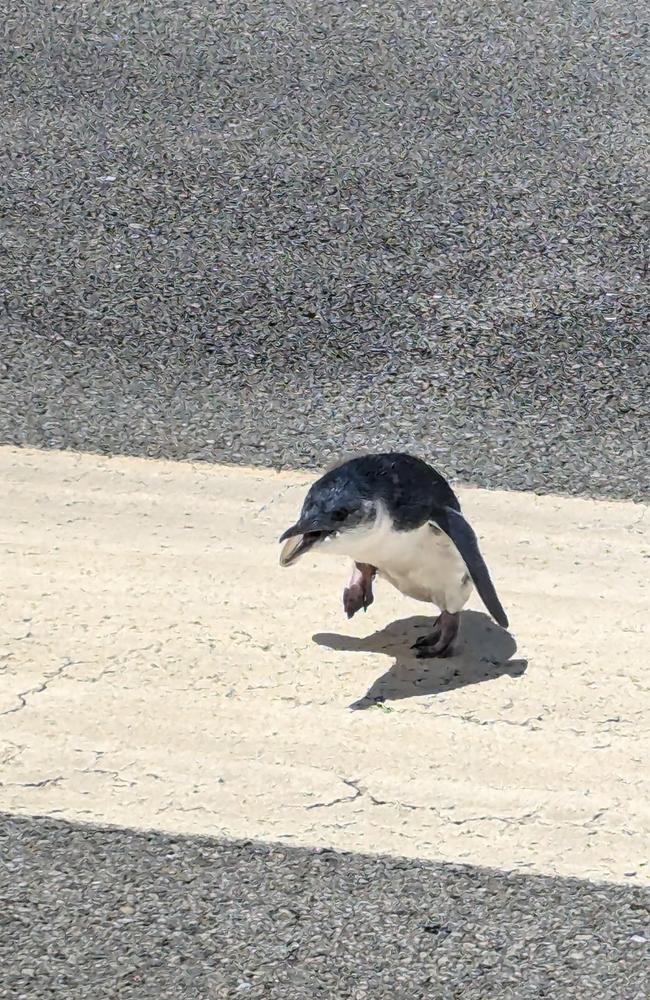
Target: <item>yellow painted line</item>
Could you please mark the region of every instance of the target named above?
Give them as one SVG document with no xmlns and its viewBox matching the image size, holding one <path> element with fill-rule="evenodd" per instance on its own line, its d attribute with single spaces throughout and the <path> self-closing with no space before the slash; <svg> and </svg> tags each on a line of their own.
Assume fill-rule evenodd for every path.
<svg viewBox="0 0 650 1000">
<path fill-rule="evenodd" d="M 348 566 L 330 559 L 306 558 L 289 571 L 279 569 L 277 537 L 295 518 L 311 474 L 0 448 L 0 556 L 3 582 L 0 627 L 0 808 L 6 811 L 224 837 L 244 837 L 622 881 L 648 881 L 650 850 L 648 643 L 650 520 L 643 505 L 477 490 L 460 490 L 513 626 L 510 637 L 488 622 L 476 600 L 464 621 L 459 655 L 447 661 L 415 662 L 407 647 L 426 625 L 427 609 L 379 583 L 373 608 L 347 623 L 340 605 Z"/>
</svg>

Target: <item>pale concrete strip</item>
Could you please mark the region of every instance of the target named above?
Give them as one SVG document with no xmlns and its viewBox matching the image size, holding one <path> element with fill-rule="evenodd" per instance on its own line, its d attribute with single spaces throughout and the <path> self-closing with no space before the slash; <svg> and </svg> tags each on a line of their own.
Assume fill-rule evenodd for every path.
<svg viewBox="0 0 650 1000">
<path fill-rule="evenodd" d="M 641 505 L 472 490 L 461 491 L 510 617 L 516 643 L 477 613 L 466 615 L 460 656 L 422 664 L 407 654 L 427 609 L 379 584 L 374 607 L 348 624 L 339 605 L 347 566 L 327 559 L 306 559 L 292 571 L 279 569 L 277 535 L 296 515 L 309 475 L 0 449 L 2 592 L 0 671 L 1 810 L 228 837 L 248 837 L 613 880 L 647 881 L 650 868 L 648 641 L 650 521 Z"/>
</svg>

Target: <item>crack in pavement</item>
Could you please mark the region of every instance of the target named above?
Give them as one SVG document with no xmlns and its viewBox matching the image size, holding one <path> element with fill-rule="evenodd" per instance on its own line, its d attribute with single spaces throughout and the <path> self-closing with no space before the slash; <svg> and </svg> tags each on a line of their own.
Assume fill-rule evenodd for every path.
<svg viewBox="0 0 650 1000">
<path fill-rule="evenodd" d="M 457 826 L 486 821 L 502 822 L 507 825 L 524 821 L 539 815 L 539 809 L 536 808 L 520 816 L 500 816 L 484 815 L 455 820 L 437 806 L 419 805 L 403 802 L 399 800 L 381 800 L 369 793 L 372 804 L 378 806 L 389 806 L 418 811 L 429 811 L 434 813 L 439 819 L 449 822 Z"/>
<path fill-rule="evenodd" d="M 66 658 L 66 661 L 54 671 L 45 675 L 45 679 L 37 685 L 18 693 L 16 697 L 19 699 L 19 704 L 0 713 L 1 716 L 12 714 L 23 710 L 28 704 L 28 696 L 34 694 L 39 694 L 47 690 L 52 682 L 62 676 L 69 667 L 84 662 L 82 661 L 76 661 Z"/>
<path fill-rule="evenodd" d="M 0 758 L 0 764 L 4 767 L 10 765 L 15 761 L 26 751 L 27 747 L 26 745 L 15 744 L 9 741 L 2 741 L 5 743 L 6 749 Z"/>
<path fill-rule="evenodd" d="M 203 805 L 192 806 L 192 807 L 178 805 L 180 804 L 172 803 L 157 809 L 157 815 L 171 811 L 172 810 L 182 813 L 193 813 L 200 812 L 205 813 L 211 816 L 217 816 L 218 814 L 215 810 Z"/>
<path fill-rule="evenodd" d="M 265 513 L 274 503 L 283 499 L 289 491 L 299 489 L 303 490 L 307 489 L 310 484 L 308 480 L 303 483 L 290 483 L 283 487 L 260 507 L 258 509 L 254 515 L 255 518 L 259 518 L 261 514 Z"/>
<path fill-rule="evenodd" d="M 308 810 L 320 808 L 328 808 L 340 803 L 351 802 L 364 795 L 364 791 L 359 785 L 357 780 L 341 778 L 342 783 L 353 789 L 354 794 L 337 798 L 329 802 L 325 802 L 313 803 L 304 807 Z"/>
<path fill-rule="evenodd" d="M 416 811 L 425 811 L 432 812 L 438 819 L 456 826 L 462 826 L 485 822 L 495 822 L 502 823 L 507 826 L 516 825 L 532 820 L 539 826 L 550 828 L 555 828 L 556 824 L 545 822 L 540 819 L 540 808 L 537 807 L 521 815 L 505 816 L 486 814 L 459 819 L 455 819 L 439 807 L 432 805 L 419 805 L 398 800 L 383 800 L 373 795 L 361 786 L 358 780 L 344 779 L 339 779 L 354 791 L 353 795 L 341 796 L 328 802 L 314 803 L 304 807 L 308 810 L 319 808 L 330 808 L 338 804 L 348 803 L 366 795 L 374 806 L 386 806 Z M 596 811 L 593 816 L 580 823 L 565 822 L 561 825 L 583 830 L 600 820 L 610 809 L 606 807 Z"/>
<path fill-rule="evenodd" d="M 484 727 L 498 725 L 507 725 L 513 727 L 526 728 L 532 731 L 536 731 L 540 728 L 533 725 L 536 722 L 543 722 L 546 717 L 550 714 L 550 710 L 546 708 L 538 715 L 532 716 L 522 721 L 516 721 L 505 719 L 480 719 L 470 714 L 466 714 L 447 712 L 437 712 L 431 713 L 426 705 L 424 709 L 428 716 L 436 719 L 441 718 L 448 718 Z"/>
<path fill-rule="evenodd" d="M 346 785 L 355 790 L 353 795 L 339 797 L 329 802 L 316 803 L 306 806 L 306 811 L 318 808 L 329 808 L 337 804 L 352 802 L 366 794 L 373 805 L 380 806 L 385 805 L 417 811 L 427 811 L 432 812 L 441 820 L 450 822 L 454 825 L 459 826 L 487 821 L 501 822 L 507 825 L 516 824 L 538 816 L 540 809 L 536 808 L 520 816 L 500 816 L 484 815 L 466 818 L 461 820 L 453 819 L 436 806 L 417 805 L 396 800 L 381 800 L 369 793 L 359 785 L 358 781 L 354 781 L 350 779 L 340 779 Z M 591 822 L 606 810 L 602 810 L 587 822 Z M 551 825 L 542 823 L 539 825 Z"/>
<path fill-rule="evenodd" d="M 34 788 L 41 788 L 50 785 L 57 785 L 66 778 L 62 775 L 52 778 L 46 778 L 38 781 L 30 782 L 8 782 L 4 783 L 0 782 L 0 787 L 11 787 Z"/>
<path fill-rule="evenodd" d="M 75 660 L 69 660 L 50 674 L 45 674 L 45 680 L 34 686 L 23 691 L 19 691 L 16 696 L 19 700 L 20 704 L 16 705 L 12 708 L 8 708 L 4 712 L 0 712 L 0 715 L 12 715 L 16 712 L 21 712 L 23 708 L 27 708 L 27 699 L 30 694 L 40 694 L 48 689 L 50 683 L 60 677 L 66 669 L 78 661 Z"/>
<path fill-rule="evenodd" d="M 92 774 L 97 774 L 110 777 L 117 783 L 131 787 L 137 785 L 137 781 L 132 779 L 127 779 L 118 771 L 95 768 L 85 768 L 81 769 L 77 769 L 77 773 Z"/>
</svg>

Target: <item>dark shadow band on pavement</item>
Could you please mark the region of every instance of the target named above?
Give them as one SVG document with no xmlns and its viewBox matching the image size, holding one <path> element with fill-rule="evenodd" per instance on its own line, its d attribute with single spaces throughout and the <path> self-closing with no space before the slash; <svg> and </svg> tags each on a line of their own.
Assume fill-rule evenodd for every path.
<svg viewBox="0 0 650 1000">
<path fill-rule="evenodd" d="M 522 875 L 468 866 L 268 844 L 90 826 L 44 818 L 20 818 L 0 813 L 0 996 L 81 1000 L 217 1000 L 244 997 L 256 1000 L 333 1000 L 364 995 L 377 1000 L 483 1000 L 496 997 L 589 1000 L 634 1000 L 648 995 L 647 928 L 650 894 L 645 888 L 535 875 Z"/>
<path fill-rule="evenodd" d="M 431 630 L 432 620 L 430 616 L 415 616 L 395 621 L 386 627 L 362 639 L 335 633 L 318 633 L 313 636 L 313 642 L 334 650 L 380 653 L 395 657 L 392 666 L 374 682 L 364 696 L 350 706 L 354 709 L 365 709 L 387 701 L 437 694 L 495 679 L 502 676 L 521 677 L 528 667 L 528 659 L 513 659 L 518 644 L 510 633 L 497 625 L 483 612 L 467 611 L 462 613 L 460 630 L 454 655 L 443 659 L 418 659 L 411 647 L 419 636 Z"/>
</svg>

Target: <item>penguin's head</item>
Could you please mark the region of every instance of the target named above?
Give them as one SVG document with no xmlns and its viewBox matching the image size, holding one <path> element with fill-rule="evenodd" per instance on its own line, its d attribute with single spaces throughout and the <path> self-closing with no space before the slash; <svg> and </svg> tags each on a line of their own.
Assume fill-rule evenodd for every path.
<svg viewBox="0 0 650 1000">
<path fill-rule="evenodd" d="M 311 487 L 305 499 L 299 520 L 281 535 L 280 542 L 285 542 L 280 555 L 280 565 L 289 566 L 309 550 L 331 543 L 348 532 L 360 529 L 374 521 L 376 514 L 375 504 L 363 496 L 358 484 L 341 469 L 336 468 L 326 474 Z"/>
</svg>

